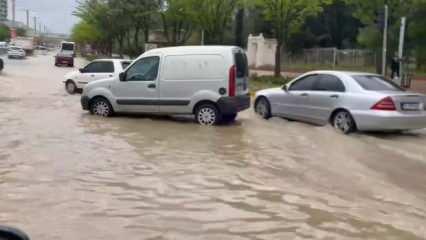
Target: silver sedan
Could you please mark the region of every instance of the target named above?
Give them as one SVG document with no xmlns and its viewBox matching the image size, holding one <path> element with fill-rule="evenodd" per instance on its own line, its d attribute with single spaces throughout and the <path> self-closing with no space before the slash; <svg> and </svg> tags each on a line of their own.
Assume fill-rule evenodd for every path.
<svg viewBox="0 0 426 240">
<path fill-rule="evenodd" d="M 379 75 L 366 73 L 331 71 L 316 71 L 307 73 L 295 79 L 281 88 L 266 89 L 257 92 L 255 100 L 255 111 L 265 119 L 276 116 L 323 125 L 330 123 L 337 129 L 346 134 L 357 130 L 362 131 L 394 131 L 426 128 L 426 96 L 421 94 L 407 92 Z"/>
</svg>

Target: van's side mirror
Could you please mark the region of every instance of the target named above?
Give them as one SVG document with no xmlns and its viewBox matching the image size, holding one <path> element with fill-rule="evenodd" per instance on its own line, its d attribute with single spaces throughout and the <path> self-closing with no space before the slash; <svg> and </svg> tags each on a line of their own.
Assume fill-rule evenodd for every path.
<svg viewBox="0 0 426 240">
<path fill-rule="evenodd" d="M 80 73 L 84 73 L 85 71 L 85 69 L 84 68 L 80 68 L 79 71 Z"/>
<path fill-rule="evenodd" d="M 288 87 L 289 86 L 285 85 L 282 87 L 283 91 L 288 92 Z"/>
<path fill-rule="evenodd" d="M 126 73 L 125 72 L 121 72 L 119 75 L 119 80 L 123 82 L 126 81 Z"/>
</svg>

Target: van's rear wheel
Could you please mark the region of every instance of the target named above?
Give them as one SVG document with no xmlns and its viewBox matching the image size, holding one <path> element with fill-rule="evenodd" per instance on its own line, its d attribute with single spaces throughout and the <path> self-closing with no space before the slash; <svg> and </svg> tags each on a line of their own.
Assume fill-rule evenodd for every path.
<svg viewBox="0 0 426 240">
<path fill-rule="evenodd" d="M 90 111 L 92 114 L 104 117 L 109 117 L 113 115 L 113 109 L 111 105 L 108 100 L 100 97 L 94 99 L 90 106 Z"/>
<path fill-rule="evenodd" d="M 220 122 L 222 118 L 220 113 L 217 108 L 217 107 L 212 104 L 203 104 L 198 107 L 197 108 L 195 115 L 196 121 L 200 124 L 206 126 L 211 126 L 216 124 Z"/>
</svg>

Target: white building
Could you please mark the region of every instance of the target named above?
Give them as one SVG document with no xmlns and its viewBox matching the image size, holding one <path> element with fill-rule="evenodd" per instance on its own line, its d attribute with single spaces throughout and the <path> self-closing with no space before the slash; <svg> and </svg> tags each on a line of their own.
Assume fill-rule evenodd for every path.
<svg viewBox="0 0 426 240">
<path fill-rule="evenodd" d="M 248 58 L 248 62 L 250 67 L 254 68 L 271 67 L 275 65 L 275 55 L 277 43 L 276 39 L 268 39 L 264 38 L 263 33 L 258 36 L 253 36 L 251 33 L 248 38 L 247 54 Z"/>
<path fill-rule="evenodd" d="M 0 22 L 6 21 L 8 16 L 8 0 L 0 0 Z"/>
</svg>

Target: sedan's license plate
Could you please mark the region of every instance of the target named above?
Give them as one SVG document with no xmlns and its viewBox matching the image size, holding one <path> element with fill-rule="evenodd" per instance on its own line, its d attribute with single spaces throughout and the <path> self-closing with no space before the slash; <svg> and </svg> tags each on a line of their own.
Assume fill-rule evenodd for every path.
<svg viewBox="0 0 426 240">
<path fill-rule="evenodd" d="M 411 111 L 416 111 L 420 110 L 420 104 L 418 103 L 402 103 L 402 110 Z"/>
</svg>

